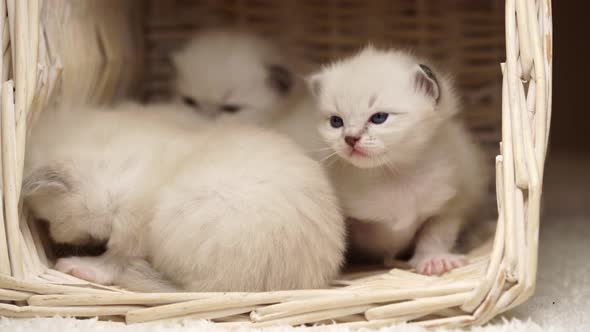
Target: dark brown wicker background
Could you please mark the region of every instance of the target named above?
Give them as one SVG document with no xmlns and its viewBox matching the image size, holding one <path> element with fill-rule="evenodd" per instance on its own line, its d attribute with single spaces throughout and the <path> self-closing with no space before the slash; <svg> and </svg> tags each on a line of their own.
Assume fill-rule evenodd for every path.
<svg viewBox="0 0 590 332">
<path fill-rule="evenodd" d="M 145 27 L 147 54 L 147 84 L 144 91 L 147 97 L 159 98 L 168 96 L 169 84 L 173 74 L 167 55 L 199 29 L 214 27 L 238 27 L 269 37 L 282 45 L 293 56 L 314 64 L 321 64 L 356 51 L 369 42 L 379 45 L 388 45 L 410 48 L 420 54 L 436 61 L 446 70 L 454 74 L 464 102 L 464 115 L 470 128 L 475 131 L 488 152 L 490 163 L 497 153 L 500 136 L 501 94 L 501 76 L 499 63 L 504 60 L 504 2 L 499 0 L 448 0 L 440 1 L 428 0 L 257 0 L 150 0 L 146 8 Z"/>
</svg>

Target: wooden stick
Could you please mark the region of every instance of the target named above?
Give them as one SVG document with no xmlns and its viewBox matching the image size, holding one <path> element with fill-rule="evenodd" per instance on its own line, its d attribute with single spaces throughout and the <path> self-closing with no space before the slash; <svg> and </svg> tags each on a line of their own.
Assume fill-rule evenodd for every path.
<svg viewBox="0 0 590 332">
<path fill-rule="evenodd" d="M 270 292 L 268 293 L 251 293 L 233 294 L 229 293 L 225 296 L 214 298 L 190 301 L 137 310 L 129 312 L 126 317 L 127 323 L 134 323 L 143 322 L 183 315 L 213 310 L 218 310 L 246 306 L 250 306 L 280 302 L 286 299 L 285 292 Z M 297 293 L 296 291 L 291 293 Z"/>
<path fill-rule="evenodd" d="M 499 200 L 498 204 L 499 208 L 499 215 L 494 242 L 493 250 L 487 272 L 485 278 L 478 288 L 473 291 L 470 299 L 466 301 L 462 308 L 465 312 L 473 312 L 482 302 L 487 294 L 489 293 L 496 278 L 499 274 L 500 266 L 504 251 L 504 241 L 505 237 L 504 230 L 505 226 L 502 205 Z M 503 191 L 502 188 L 503 179 L 502 170 L 502 157 L 498 156 L 496 159 L 496 171 L 497 195 L 501 196 Z"/>
<path fill-rule="evenodd" d="M 223 319 L 234 316 L 239 315 L 246 313 L 249 313 L 259 307 L 256 306 L 250 306 L 248 307 L 242 307 L 227 309 L 205 312 L 195 314 L 191 315 L 182 316 L 166 319 L 163 321 L 183 321 L 189 319 L 193 320 L 194 319 L 204 319 L 208 320 L 219 319 Z"/>
<path fill-rule="evenodd" d="M 527 16 L 527 0 L 517 0 L 516 5 L 516 12 L 518 23 L 518 36 L 520 56 L 520 60 L 522 68 L 522 78 L 525 80 L 529 80 L 533 64 L 533 59 L 531 53 L 531 44 L 529 30 L 529 25 Z"/>
<path fill-rule="evenodd" d="M 552 17 L 552 9 L 551 0 L 541 2 L 541 9 L 539 12 L 542 30 L 542 37 L 541 35 L 543 50 L 543 63 L 545 71 L 545 80 L 547 93 L 546 98 L 547 114 L 546 119 L 545 156 L 546 156 L 551 121 L 552 111 L 552 74 L 553 52 L 553 40 Z"/>
<path fill-rule="evenodd" d="M 28 299 L 33 294 L 28 292 L 18 291 L 0 288 L 0 300 L 3 301 L 23 301 Z"/>
<path fill-rule="evenodd" d="M 412 315 L 402 316 L 394 318 L 375 320 L 338 324 L 338 326 L 342 328 L 359 329 L 379 329 L 379 328 L 392 326 L 396 324 L 408 322 L 415 319 L 419 318 L 423 316 L 423 314 Z"/>
<path fill-rule="evenodd" d="M 12 65 L 12 51 L 11 53 L 12 47 L 9 45 L 7 50 L 3 53 L 2 78 L 1 76 L 2 82 L 6 82 L 8 79 L 10 75 L 12 75 L 11 71 Z"/>
<path fill-rule="evenodd" d="M 406 289 L 378 292 L 367 292 L 364 294 L 353 294 L 293 301 L 267 306 L 252 312 L 251 316 L 252 322 L 261 322 L 289 316 L 312 312 L 318 310 L 332 309 L 346 307 L 386 302 L 393 302 L 405 300 L 461 293 L 473 290 L 478 284 L 476 281 L 469 283 L 457 283 L 445 286 L 439 286 L 411 289 Z"/>
<path fill-rule="evenodd" d="M 369 320 L 378 319 L 382 319 L 415 314 L 422 312 L 433 312 L 444 309 L 453 307 L 460 306 L 470 297 L 468 292 L 454 294 L 428 298 L 423 298 L 412 301 L 410 301 L 382 306 L 368 310 L 365 314 L 365 317 Z"/>
<path fill-rule="evenodd" d="M 506 282 L 506 274 L 502 269 L 497 276 L 488 294 L 485 299 L 482 303 L 477 309 L 473 315 L 477 322 L 486 322 L 490 318 L 489 313 L 493 312 L 494 308 L 497 303 L 499 298 L 504 290 L 504 286 Z"/>
<path fill-rule="evenodd" d="M 3 204 L 4 196 L 2 192 L 0 192 L 0 274 L 11 275 L 11 269 L 8 251 L 8 247 L 7 242 L 8 240 L 6 235 L 4 213 L 3 214 L 4 208 Z M 0 136 L 0 145 L 1 147 L 2 140 Z M 2 169 L 0 166 L 0 172 Z"/>
<path fill-rule="evenodd" d="M 25 307 L 0 303 L 0 316 L 13 317 L 18 318 L 41 317 L 66 316 L 87 317 L 106 316 L 123 315 L 131 310 L 137 309 L 137 306 L 125 306 L 83 307 L 46 307 L 24 306 Z"/>
<path fill-rule="evenodd" d="M 540 40 L 542 34 L 543 36 L 547 33 L 540 30 L 534 2 L 530 1 L 527 5 L 528 16 L 528 22 L 530 26 L 530 33 L 532 45 L 532 50 L 535 67 L 534 70 L 534 76 L 536 88 L 535 113 L 535 136 L 536 158 L 540 173 L 543 174 L 546 153 L 547 121 L 547 88 L 545 68 L 545 60 Z"/>
<path fill-rule="evenodd" d="M 33 305 L 54 306 L 96 305 L 131 305 L 135 304 L 142 305 L 160 305 L 178 303 L 182 302 L 206 299 L 222 299 L 227 296 L 231 297 L 261 294 L 268 294 L 266 293 L 240 293 L 236 292 L 232 293 L 217 292 L 209 293 L 205 292 L 201 293 L 140 293 L 118 294 L 104 292 L 99 294 L 81 294 L 59 295 L 40 295 L 32 296 L 29 300 L 29 304 Z M 288 300 L 307 297 L 330 296 L 336 295 L 343 292 L 338 290 L 302 290 L 298 291 L 282 291 L 270 293 L 278 298 Z"/>
<path fill-rule="evenodd" d="M 40 294 L 77 294 L 81 293 L 96 294 L 107 293 L 108 291 L 90 288 L 88 287 L 79 287 L 62 285 L 58 285 L 24 280 L 5 275 L 0 275 L 0 287 L 6 289 L 29 292 Z"/>
<path fill-rule="evenodd" d="M 35 95 L 37 83 L 37 76 L 38 72 L 37 67 L 38 63 L 39 43 L 39 33 L 40 29 L 39 25 L 40 11 L 39 0 L 28 0 L 28 8 L 27 17 L 29 25 L 28 27 L 29 37 L 28 53 L 29 57 L 28 62 L 28 71 L 27 69 L 28 77 L 27 79 L 28 83 L 28 98 L 27 105 L 31 107 Z"/>
<path fill-rule="evenodd" d="M 18 211 L 18 201 L 16 177 L 17 172 L 16 149 L 16 128 L 15 111 L 13 101 L 13 85 L 12 81 L 7 81 L 2 84 L 2 149 L 4 204 L 5 219 L 9 253 L 12 275 L 19 278 L 24 277 L 23 266 L 22 249 L 20 241 L 20 233 Z"/>
<path fill-rule="evenodd" d="M 458 316 L 435 319 L 425 321 L 413 322 L 409 324 L 415 325 L 431 329 L 437 327 L 435 328 L 441 327 L 451 329 L 460 328 L 472 324 L 474 320 L 473 316 L 464 315 Z"/>
<path fill-rule="evenodd" d="M 361 305 L 359 306 L 353 306 L 335 309 L 319 310 L 302 314 L 274 320 L 270 320 L 263 322 L 252 324 L 252 328 L 257 328 L 278 325 L 289 325 L 294 326 L 326 320 L 331 320 L 356 314 L 365 312 L 365 311 L 374 307 L 373 305 Z"/>
<path fill-rule="evenodd" d="M 512 147 L 513 143 L 509 96 L 508 91 L 509 88 L 507 75 L 507 71 L 504 70 L 502 89 L 502 134 L 503 142 L 502 146 L 503 168 L 502 172 L 504 181 L 502 185 L 503 190 L 504 204 L 505 240 L 505 254 L 510 271 L 513 270 L 516 264 L 516 256 L 515 207 L 515 176 L 513 152 Z M 515 0 L 507 0 L 506 4 L 508 13 L 509 7 L 509 3 Z"/>
<path fill-rule="evenodd" d="M 15 177 L 17 202 L 20 196 L 25 153 L 25 143 L 28 120 L 29 105 L 29 94 L 33 92 L 28 90 L 30 74 L 32 72 L 36 77 L 37 69 L 36 71 L 37 63 L 31 65 L 27 40 L 30 39 L 28 20 L 34 20 L 38 17 L 28 17 L 29 12 L 26 1 L 17 1 L 16 6 L 16 24 L 15 31 L 17 38 L 13 44 L 16 48 L 15 68 L 15 97 L 16 135 L 15 146 L 16 154 Z"/>
<path fill-rule="evenodd" d="M 11 59 L 15 59 L 16 55 L 15 53 L 16 49 L 14 45 L 17 38 L 15 31 L 16 23 L 16 5 L 15 0 L 6 0 L 6 6 L 7 14 L 9 25 L 10 40 L 12 45 L 10 48 Z M 15 73 L 16 71 L 16 65 L 14 61 L 12 61 L 12 72 Z"/>
<path fill-rule="evenodd" d="M 518 72 L 518 50 L 516 32 L 516 19 L 515 0 L 506 0 L 506 56 L 505 75 L 508 84 L 507 95 L 507 100 L 510 112 L 510 122 L 511 126 L 510 135 L 512 144 L 510 145 L 513 155 L 515 174 L 515 180 L 516 186 L 522 189 L 526 189 L 528 182 L 528 174 L 525 162 L 524 149 L 524 144 L 522 134 L 522 126 L 519 105 L 518 90 L 518 84 L 520 84 L 520 76 Z M 507 144 L 508 138 L 503 135 L 503 143 Z M 505 101 L 503 93 L 503 102 Z"/>
</svg>

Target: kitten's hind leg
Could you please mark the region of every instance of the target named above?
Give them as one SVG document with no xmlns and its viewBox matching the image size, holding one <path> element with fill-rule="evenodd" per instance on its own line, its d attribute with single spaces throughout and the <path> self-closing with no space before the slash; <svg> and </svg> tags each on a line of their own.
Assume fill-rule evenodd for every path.
<svg viewBox="0 0 590 332">
<path fill-rule="evenodd" d="M 462 218 L 451 216 L 441 216 L 427 221 L 417 236 L 416 247 L 415 253 L 409 263 L 419 273 L 427 275 L 439 275 L 458 267 L 464 266 L 467 262 L 465 256 L 457 254 L 450 253 L 455 244 L 462 222 Z"/>
<path fill-rule="evenodd" d="M 130 290 L 144 292 L 178 292 L 180 289 L 170 281 L 154 270 L 148 262 L 142 259 L 127 259 L 110 257 L 106 255 L 91 257 L 84 257 L 74 256 L 66 258 L 62 258 L 57 261 L 55 268 L 60 271 L 90 282 L 106 285 L 116 284 Z"/>
<path fill-rule="evenodd" d="M 107 285 L 112 284 L 117 275 L 121 272 L 121 265 L 104 255 L 100 256 L 74 256 L 65 258 L 61 258 L 56 262 L 55 269 L 60 271 L 90 282 Z"/>
</svg>

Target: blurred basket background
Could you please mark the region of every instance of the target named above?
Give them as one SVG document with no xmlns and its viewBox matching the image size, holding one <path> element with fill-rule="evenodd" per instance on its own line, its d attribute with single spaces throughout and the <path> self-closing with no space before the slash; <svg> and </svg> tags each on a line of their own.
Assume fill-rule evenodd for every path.
<svg viewBox="0 0 590 332">
<path fill-rule="evenodd" d="M 461 326 L 483 323 L 529 298 L 535 286 L 540 195 L 550 117 L 552 44 L 550 1 L 532 0 L 433 1 L 419 0 L 284 0 L 82 0 L 0 0 L 0 26 L 3 45 L 0 70 L 2 84 L 2 218 L 0 222 L 0 302 L 0 315 L 21 317 L 62 315 L 124 317 L 128 323 L 183 317 L 206 318 L 229 324 L 260 326 L 274 323 L 298 324 L 334 321 L 351 326 L 378 327 L 405 320 L 424 326 Z M 464 102 L 464 118 L 488 152 L 490 165 L 499 152 L 498 141 L 503 140 L 501 155 L 495 158 L 497 200 L 498 227 L 492 253 L 472 256 L 472 264 L 440 278 L 422 276 L 402 270 L 378 271 L 342 276 L 333 289 L 250 294 L 196 293 L 156 295 L 131 293 L 115 288 L 93 285 L 50 269 L 52 253 L 46 249 L 46 233 L 26 217 L 19 200 L 26 132 L 34 129 L 36 114 L 55 102 L 73 107 L 86 103 L 104 103 L 132 96 L 150 100 L 167 98 L 173 72 L 167 55 L 201 28 L 236 26 L 274 39 L 295 57 L 317 65 L 353 53 L 369 42 L 378 45 L 407 47 L 440 63 L 445 70 L 454 74 Z"/>
</svg>

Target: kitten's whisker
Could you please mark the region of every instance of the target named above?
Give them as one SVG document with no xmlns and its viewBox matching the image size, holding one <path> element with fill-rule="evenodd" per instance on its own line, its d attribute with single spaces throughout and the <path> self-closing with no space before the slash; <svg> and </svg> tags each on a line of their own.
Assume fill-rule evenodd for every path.
<svg viewBox="0 0 590 332">
<path fill-rule="evenodd" d="M 310 149 L 309 148 L 308 152 L 318 152 L 329 151 L 334 150 L 330 147 L 322 147 L 324 148 Z"/>
<path fill-rule="evenodd" d="M 325 157 L 320 160 L 320 164 L 321 162 L 322 164 L 328 161 L 333 157 L 337 156 L 337 153 L 335 152 L 333 152 L 331 153 Z"/>
<path fill-rule="evenodd" d="M 392 171 L 386 160 L 382 156 L 378 156 L 380 157 L 377 157 L 379 163 L 385 166 L 378 169 L 381 171 L 382 175 L 386 176 L 390 175 L 388 174 L 393 172 Z"/>
<path fill-rule="evenodd" d="M 325 165 L 326 168 L 327 166 L 327 168 L 332 166 L 340 159 L 337 157 L 335 158 L 333 158 L 330 162 Z"/>
<path fill-rule="evenodd" d="M 387 167 L 394 175 L 399 176 L 400 174 L 399 170 L 397 169 L 396 165 L 384 158 L 383 158 Z"/>
</svg>

